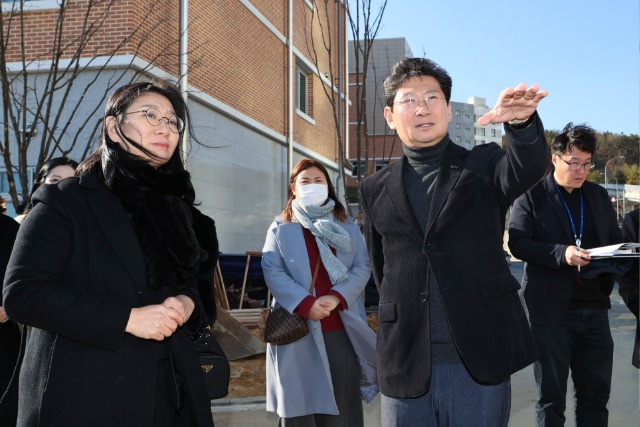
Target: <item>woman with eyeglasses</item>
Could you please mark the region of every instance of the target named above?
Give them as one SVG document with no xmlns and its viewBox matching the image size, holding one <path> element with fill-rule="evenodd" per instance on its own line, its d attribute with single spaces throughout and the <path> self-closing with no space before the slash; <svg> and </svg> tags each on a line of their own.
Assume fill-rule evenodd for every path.
<svg viewBox="0 0 640 427">
<path fill-rule="evenodd" d="M 206 322 L 196 284 L 199 265 L 206 259 L 194 233 L 192 211 L 195 195 L 190 177 L 179 156 L 189 112 L 180 93 L 173 85 L 160 81 L 129 84 L 120 88 L 110 97 L 105 108 L 99 148 L 78 167 L 78 177 L 67 179 L 55 186 L 43 186 L 34 195 L 33 208 L 22 224 L 7 270 L 4 287 L 4 306 L 9 318 L 30 326 L 19 386 L 19 426 L 213 426 L 204 380 L 190 337 L 198 332 Z"/>
<path fill-rule="evenodd" d="M 266 363 L 267 411 L 278 413 L 280 427 L 348 426 L 355 427 L 364 426 L 362 400 L 371 401 L 378 392 L 375 359 L 375 334 L 367 324 L 362 297 L 365 286 L 371 275 L 368 256 L 360 229 L 347 215 L 345 209 L 338 199 L 326 169 L 320 162 L 305 159 L 299 162 L 292 171 L 288 188 L 288 199 L 283 212 L 269 228 L 263 250 L 262 264 L 265 281 L 275 298 L 274 308 L 281 307 L 306 319 L 310 333 L 298 340 L 285 345 L 267 345 Z"/>
</svg>

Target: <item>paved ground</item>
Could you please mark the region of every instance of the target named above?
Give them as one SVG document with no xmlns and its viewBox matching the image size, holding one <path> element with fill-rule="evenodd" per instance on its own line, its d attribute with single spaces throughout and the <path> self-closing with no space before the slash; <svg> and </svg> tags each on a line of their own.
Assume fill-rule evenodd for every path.
<svg viewBox="0 0 640 427">
<path fill-rule="evenodd" d="M 612 307 L 609 315 L 615 347 L 614 354 L 614 369 L 612 383 L 612 392 L 609 404 L 609 426 L 614 427 L 631 427 L 639 425 L 640 407 L 640 372 L 630 364 L 635 328 L 635 318 L 630 314 L 615 289 L 611 297 Z M 277 425 L 277 416 L 265 411 L 264 396 L 230 401 L 218 400 L 212 406 L 213 417 L 216 427 L 257 427 Z M 535 415 L 534 408 L 536 392 L 532 368 L 528 367 L 512 376 L 512 403 L 510 427 L 535 427 Z M 370 404 L 365 404 L 365 426 L 370 427 L 379 427 L 380 402 L 378 397 Z M 567 401 L 567 420 L 566 427 L 576 427 L 573 418 L 572 385 L 570 385 Z M 521 279 L 523 263 L 517 261 L 512 263 L 511 270 L 515 277 Z"/>
</svg>

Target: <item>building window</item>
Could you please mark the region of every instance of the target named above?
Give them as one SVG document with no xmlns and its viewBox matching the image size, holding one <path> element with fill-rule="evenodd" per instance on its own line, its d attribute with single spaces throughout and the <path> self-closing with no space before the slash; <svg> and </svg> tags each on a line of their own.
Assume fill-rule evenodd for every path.
<svg viewBox="0 0 640 427">
<path fill-rule="evenodd" d="M 461 142 L 461 137 L 460 136 L 456 136 L 456 141 L 454 142 Z"/>
<path fill-rule="evenodd" d="M 460 129 L 461 127 L 460 123 L 456 123 L 455 126 L 456 129 Z"/>
<path fill-rule="evenodd" d="M 306 114 L 309 114 L 308 94 L 309 92 L 309 75 L 298 66 L 297 71 L 296 105 L 298 110 Z"/>
<path fill-rule="evenodd" d="M 466 133 L 467 132 L 470 132 L 470 128 L 466 127 L 468 128 L 465 128 Z"/>
<path fill-rule="evenodd" d="M 389 161 L 386 159 L 376 159 L 375 162 L 375 168 L 376 172 L 380 170 L 389 164 Z"/>
<path fill-rule="evenodd" d="M 478 128 L 478 135 L 481 136 L 485 136 L 485 128 Z"/>
<path fill-rule="evenodd" d="M 484 140 L 480 140 L 480 144 L 483 145 L 487 142 Z"/>
<path fill-rule="evenodd" d="M 61 0 L 24 0 L 22 7 L 24 11 L 42 10 L 46 10 L 59 9 L 61 4 Z M 1 5 L 3 12 L 19 11 L 21 7 L 20 2 L 22 0 L 2 0 Z"/>
<path fill-rule="evenodd" d="M 455 114 L 456 116 L 460 116 L 461 114 L 460 110 L 455 110 Z"/>
<path fill-rule="evenodd" d="M 468 115 L 465 115 L 466 120 L 467 119 L 470 119 L 470 115 L 466 114 Z"/>
<path fill-rule="evenodd" d="M 358 177 L 358 163 L 357 159 L 352 159 L 354 160 L 350 160 L 350 164 L 352 165 L 351 176 L 355 178 L 356 177 Z M 365 163 L 363 158 L 360 161 L 362 166 L 366 166 L 363 164 Z M 366 168 L 362 168 L 365 169 L 366 171 Z"/>
<path fill-rule="evenodd" d="M 492 137 L 496 137 L 496 129 L 491 129 L 491 135 Z"/>
</svg>

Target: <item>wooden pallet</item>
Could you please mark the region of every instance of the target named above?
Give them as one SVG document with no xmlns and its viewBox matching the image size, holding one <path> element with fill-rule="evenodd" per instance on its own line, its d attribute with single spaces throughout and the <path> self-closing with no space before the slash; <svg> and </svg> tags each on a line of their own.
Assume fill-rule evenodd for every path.
<svg viewBox="0 0 640 427">
<path fill-rule="evenodd" d="M 253 308 L 251 309 L 233 309 L 227 311 L 234 319 L 244 326 L 250 329 L 257 328 L 259 324 L 262 313 L 268 309 L 264 308 Z"/>
</svg>

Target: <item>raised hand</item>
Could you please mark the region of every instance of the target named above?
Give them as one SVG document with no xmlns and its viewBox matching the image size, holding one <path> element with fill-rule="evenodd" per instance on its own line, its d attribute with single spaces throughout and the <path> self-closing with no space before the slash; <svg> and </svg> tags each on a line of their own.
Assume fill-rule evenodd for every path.
<svg viewBox="0 0 640 427">
<path fill-rule="evenodd" d="M 547 90 L 539 90 L 539 86 L 535 84 L 528 88 L 525 83 L 521 83 L 514 88 L 507 88 L 502 91 L 493 109 L 478 119 L 478 125 L 484 126 L 493 123 L 500 123 L 509 122 L 516 123 L 526 121 L 535 111 L 540 101 L 549 94 Z"/>
</svg>

